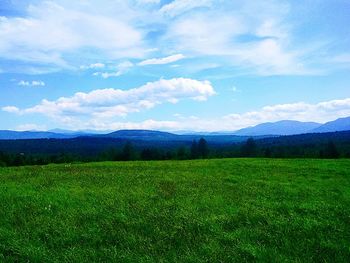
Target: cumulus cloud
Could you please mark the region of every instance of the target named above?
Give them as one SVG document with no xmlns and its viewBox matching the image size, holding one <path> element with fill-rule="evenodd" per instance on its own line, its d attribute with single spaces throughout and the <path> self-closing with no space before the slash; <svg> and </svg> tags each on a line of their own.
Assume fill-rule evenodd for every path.
<svg viewBox="0 0 350 263">
<path fill-rule="evenodd" d="M 194 116 L 186 116 L 179 114 L 173 115 L 176 119 L 172 124 L 172 130 L 185 130 L 208 131 L 232 131 L 266 122 L 274 122 L 282 120 L 292 120 L 310 122 L 308 121 L 313 121 L 322 123 L 334 120 L 338 118 L 350 116 L 350 98 L 327 101 L 313 104 L 304 102 L 291 103 L 285 104 L 269 105 L 255 111 L 250 111 L 242 113 L 234 113 L 213 119 L 201 118 Z M 169 129 L 165 125 L 163 129 Z"/>
<path fill-rule="evenodd" d="M 250 111 L 239 114 L 238 113 L 230 114 L 214 119 L 201 118 L 197 116 L 185 116 L 181 114 L 174 114 L 175 120 L 154 120 L 152 119 L 139 122 L 110 122 L 99 119 L 93 119 L 85 123 L 79 123 L 79 127 L 83 128 L 94 127 L 94 129 L 106 130 L 107 129 L 113 130 L 120 129 L 152 129 L 174 131 L 182 130 L 205 131 L 232 131 L 266 122 L 273 122 L 282 120 L 313 121 L 322 123 L 334 120 L 338 118 L 350 116 L 350 98 L 327 101 L 314 104 L 302 102 L 286 104 L 282 104 L 266 106 L 256 111 Z"/>
<path fill-rule="evenodd" d="M 26 81 L 22 80 L 18 82 L 18 85 L 21 86 L 33 86 L 31 87 L 38 86 L 45 86 L 45 82 L 44 82 L 40 80 Z"/>
<path fill-rule="evenodd" d="M 234 113 L 211 119 L 195 116 L 187 116 L 178 113 L 173 115 L 174 120 L 160 120 L 148 119 L 139 122 L 125 121 L 116 121 L 115 117 L 124 116 L 132 112 L 137 112 L 151 108 L 166 102 L 175 103 L 183 99 L 202 100 L 216 94 L 209 82 L 186 79 L 172 79 L 148 83 L 141 87 L 125 91 L 112 89 L 96 90 L 89 93 L 77 93 L 72 97 L 59 99 L 55 101 L 43 101 L 34 107 L 22 110 L 12 106 L 3 107 L 2 110 L 11 113 L 20 114 L 39 113 L 54 119 L 59 124 L 69 128 L 80 129 L 112 130 L 123 129 L 151 129 L 175 131 L 180 130 L 211 131 L 232 131 L 266 122 L 274 122 L 282 120 L 313 121 L 322 123 L 343 117 L 350 117 L 350 98 L 326 101 L 314 104 L 303 102 L 269 105 L 257 110 L 240 113 Z"/>
<path fill-rule="evenodd" d="M 337 118 L 350 116 L 350 98 L 345 98 L 347 99 L 334 100 L 313 104 L 302 102 L 286 104 L 279 104 L 270 106 L 266 106 L 259 110 L 255 111 L 251 111 L 241 114 L 230 114 L 223 117 L 232 128 L 241 128 L 265 122 L 273 122 L 281 120 L 313 121 L 323 123 Z"/>
<path fill-rule="evenodd" d="M 282 120 L 313 121 L 322 123 L 334 120 L 338 118 L 350 116 L 350 97 L 344 99 L 327 101 L 314 104 L 301 102 L 285 104 L 269 105 L 255 111 L 249 111 L 241 114 L 237 113 L 230 114 L 214 119 L 201 118 L 197 116 L 185 116 L 181 114 L 174 114 L 175 120 L 170 120 L 164 121 L 148 120 L 141 122 L 123 122 L 109 123 L 105 122 L 102 124 L 95 120 L 94 127 L 98 128 L 100 124 L 105 129 L 116 129 L 120 128 L 141 129 L 156 129 L 173 131 L 180 130 L 209 131 L 232 131 L 266 122 L 274 122 Z"/>
<path fill-rule="evenodd" d="M 16 107 L 12 106 L 3 107 L 2 110 L 9 112 L 20 114 L 39 113 L 62 121 L 66 120 L 70 121 L 81 117 L 110 119 L 116 117 L 122 117 L 134 112 L 138 112 L 152 108 L 160 104 L 167 103 L 176 103 L 181 100 L 189 99 L 193 100 L 202 101 L 215 94 L 215 92 L 210 82 L 181 78 L 167 80 L 163 79 L 155 82 L 150 82 L 140 87 L 128 90 L 112 89 L 101 89 L 92 91 L 88 93 L 80 92 L 71 97 L 61 97 L 55 101 L 51 101 L 44 99 L 41 103 L 30 108 L 20 110 Z"/>
<path fill-rule="evenodd" d="M 145 60 L 140 62 L 138 65 L 142 66 L 151 65 L 160 65 L 172 63 L 185 58 L 185 56 L 181 54 L 175 54 L 177 55 L 173 55 L 162 58 L 154 58 Z"/>
</svg>

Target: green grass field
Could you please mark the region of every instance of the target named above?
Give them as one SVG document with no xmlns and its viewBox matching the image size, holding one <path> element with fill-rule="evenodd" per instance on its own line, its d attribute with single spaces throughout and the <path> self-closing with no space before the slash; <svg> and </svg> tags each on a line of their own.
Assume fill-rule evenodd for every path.
<svg viewBox="0 0 350 263">
<path fill-rule="evenodd" d="M 249 262 L 253 261 L 272 262 L 350 262 L 350 160 L 287 160 L 265 159 L 224 159 L 216 160 L 101 163 L 0 168 L 0 262 Z"/>
</svg>

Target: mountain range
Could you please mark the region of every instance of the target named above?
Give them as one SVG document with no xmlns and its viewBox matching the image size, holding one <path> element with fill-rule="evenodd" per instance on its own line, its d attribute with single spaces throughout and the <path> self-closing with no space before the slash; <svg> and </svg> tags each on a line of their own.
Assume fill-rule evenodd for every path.
<svg viewBox="0 0 350 263">
<path fill-rule="evenodd" d="M 241 129 L 233 133 L 235 135 L 255 136 L 264 135 L 291 135 L 307 133 L 311 132 L 315 129 L 320 127 L 322 125 L 314 122 L 303 122 L 287 120 L 283 120 L 283 121 L 263 123 L 252 127 Z"/>
<path fill-rule="evenodd" d="M 312 122 L 304 122 L 288 120 L 264 123 L 251 127 L 244 128 L 236 131 L 228 132 L 194 132 L 172 133 L 159 131 L 145 130 L 121 130 L 113 132 L 83 131 L 73 131 L 57 129 L 46 131 L 22 131 L 0 130 L 0 140 L 31 139 L 66 139 L 80 137 L 92 137 L 115 138 L 147 140 L 188 140 L 196 138 L 198 136 L 224 136 L 229 138 L 229 136 L 274 136 L 293 135 L 309 133 L 321 133 L 341 131 L 345 131 L 350 130 L 350 117 L 340 118 L 323 124 Z"/>
<path fill-rule="evenodd" d="M 343 131 L 350 130 L 350 117 L 345 117 L 347 118 L 340 118 L 334 121 L 328 122 L 314 129 L 313 132 L 318 133 L 330 132 L 337 131 Z"/>
</svg>

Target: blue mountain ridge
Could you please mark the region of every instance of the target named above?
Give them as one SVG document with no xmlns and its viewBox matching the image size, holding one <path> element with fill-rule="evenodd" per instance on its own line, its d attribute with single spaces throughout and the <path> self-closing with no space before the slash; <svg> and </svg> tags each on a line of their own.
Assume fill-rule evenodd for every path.
<svg viewBox="0 0 350 263">
<path fill-rule="evenodd" d="M 147 140 L 168 140 L 173 139 L 180 140 L 184 139 L 186 140 L 200 136 L 225 136 L 227 140 L 231 136 L 269 136 L 294 135 L 308 133 L 319 133 L 341 131 L 345 131 L 350 130 L 350 117 L 342 118 L 322 124 L 313 122 L 303 122 L 287 120 L 264 123 L 251 127 L 244 128 L 236 131 L 202 132 L 189 132 L 185 134 L 177 134 L 168 132 L 151 130 L 120 130 L 109 133 L 108 132 L 104 133 L 96 131 L 73 131 L 56 129 L 48 131 L 22 131 L 0 130 L 0 140 L 36 139 L 66 139 L 80 137 L 93 137 L 116 138 Z"/>
</svg>

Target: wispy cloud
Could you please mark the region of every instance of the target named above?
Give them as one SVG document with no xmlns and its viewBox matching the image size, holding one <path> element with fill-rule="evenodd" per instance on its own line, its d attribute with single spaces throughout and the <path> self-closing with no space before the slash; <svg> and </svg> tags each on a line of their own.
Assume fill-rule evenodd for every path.
<svg viewBox="0 0 350 263">
<path fill-rule="evenodd" d="M 101 64 L 104 66 L 100 66 L 100 64 L 101 63 L 89 65 L 89 66 L 85 68 L 93 69 L 98 69 L 105 68 L 109 71 L 97 71 L 92 74 L 95 76 L 100 76 L 105 79 L 113 77 L 118 77 L 127 73 L 135 66 L 135 64 L 129 61 L 124 61 L 115 66 L 111 65 L 106 66 L 105 64 Z M 144 60 L 138 63 L 137 66 L 157 65 L 161 65 L 168 64 L 178 61 L 185 58 L 185 56 L 181 54 L 175 54 L 177 55 L 173 55 L 162 58 L 155 58 Z"/>
<path fill-rule="evenodd" d="M 76 4 L 72 9 L 49 1 L 45 1 L 36 5 L 30 5 L 27 11 L 27 17 L 0 17 L 0 57 L 5 59 L 25 61 L 36 63 L 52 64 L 63 67 L 70 58 L 66 55 L 75 52 L 79 52 L 80 49 L 93 49 L 99 53 L 101 57 L 106 56 L 110 58 L 131 57 L 140 57 L 144 52 L 141 42 L 142 38 L 141 32 L 131 25 L 124 14 L 117 15 L 97 14 L 95 10 L 83 9 Z M 131 12 L 131 10 L 125 10 L 126 6 L 120 3 L 119 8 L 119 12 Z"/>
<path fill-rule="evenodd" d="M 95 76 L 101 76 L 101 77 L 106 79 L 112 77 L 117 77 L 127 73 L 134 65 L 132 62 L 128 61 L 125 61 L 120 63 L 115 67 L 111 66 L 111 71 L 105 72 L 96 72 L 92 74 Z"/>
<path fill-rule="evenodd" d="M 210 7 L 213 1 L 214 0 L 195 0 L 197 1 L 189 0 L 175 0 L 165 5 L 160 9 L 160 13 L 171 16 L 171 17 L 176 16 L 190 10 L 200 7 Z"/>
<path fill-rule="evenodd" d="M 156 4 L 160 3 L 160 0 L 136 0 L 137 3 L 142 4 Z"/>
<path fill-rule="evenodd" d="M 174 0 L 162 5 L 163 1 L 153 0 L 117 1 L 101 0 L 98 5 L 92 1 L 86 0 L 83 5 L 81 1 L 36 1 L 25 11 L 24 17 L 0 17 L 0 58 L 13 61 L 18 61 L 37 67 L 43 72 L 43 67 L 74 70 L 81 65 L 81 59 L 76 58 L 84 58 L 86 64 L 80 69 L 101 69 L 108 61 L 123 60 L 142 60 L 139 65 L 154 65 L 171 63 L 182 58 L 182 53 L 191 58 L 218 57 L 219 64 L 225 59 L 225 66 L 248 74 L 263 75 L 303 75 L 316 74 L 318 71 L 313 62 L 319 58 L 319 47 L 311 41 L 301 41 L 294 36 L 298 24 L 289 17 L 292 3 L 285 1 L 265 0 L 267 1 L 191 0 Z M 328 53 L 343 65 L 349 60 L 347 55 Z M 108 77 L 118 76 L 123 73 L 105 71 L 103 76 Z M 151 55 L 155 58 L 143 60 Z M 99 59 L 99 63 L 90 63 Z M 174 53 L 178 55 L 165 56 Z"/>
<path fill-rule="evenodd" d="M 80 69 L 86 70 L 87 69 L 100 69 L 105 67 L 105 64 L 103 63 L 97 62 L 99 63 L 95 63 L 88 65 L 84 65 L 80 66 Z"/>
<path fill-rule="evenodd" d="M 89 127 L 90 129 L 101 130 L 109 130 L 132 129 L 137 129 L 158 130 L 176 130 L 178 126 L 178 122 L 174 121 L 163 121 L 151 119 L 149 119 L 139 122 L 125 121 L 127 122 L 108 122 L 96 120 L 94 119 L 95 120 L 91 120 L 86 123 L 80 123 L 79 122 L 78 127 L 81 129 L 85 127 Z M 78 126 L 73 126 L 73 127 L 77 127 Z"/>
<path fill-rule="evenodd" d="M 11 113 L 15 113 L 19 114 L 20 113 L 20 109 L 14 106 L 4 106 L 6 107 L 2 107 L 2 111 L 3 111 Z"/>
<path fill-rule="evenodd" d="M 32 87 L 39 86 L 44 86 L 46 85 L 44 81 L 39 80 L 27 81 L 22 80 L 18 82 L 18 85 L 21 86 L 28 86 Z"/>
<path fill-rule="evenodd" d="M 267 7 L 261 6 L 258 17 L 253 14 L 252 10 L 246 11 L 241 15 L 233 10 L 232 13 L 224 13 L 213 10 L 186 16 L 183 16 L 170 24 L 169 29 L 163 39 L 173 44 L 173 48 L 179 50 L 185 50 L 197 56 L 215 56 L 224 57 L 227 63 L 239 68 L 261 75 L 297 75 L 310 74 L 311 70 L 305 65 L 304 61 L 305 49 L 296 45 L 290 46 L 291 33 L 289 27 L 285 25 L 283 18 L 285 14 L 284 11 L 279 11 L 272 10 Z M 281 10 L 287 9 L 284 5 L 281 5 Z"/>
<path fill-rule="evenodd" d="M 16 127 L 15 130 L 20 131 L 43 131 L 47 130 L 47 129 L 46 125 L 41 125 L 29 123 L 27 124 L 23 124 Z"/>
<path fill-rule="evenodd" d="M 138 65 L 142 66 L 151 65 L 160 65 L 169 64 L 180 60 L 185 58 L 185 56 L 181 54 L 175 54 L 177 55 L 173 55 L 161 58 L 154 58 L 145 60 L 140 62 Z"/>
</svg>

